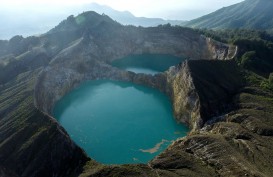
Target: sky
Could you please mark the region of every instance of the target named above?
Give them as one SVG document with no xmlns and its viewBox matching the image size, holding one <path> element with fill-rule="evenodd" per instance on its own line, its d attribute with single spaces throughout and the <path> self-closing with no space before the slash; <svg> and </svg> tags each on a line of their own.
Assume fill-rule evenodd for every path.
<svg viewBox="0 0 273 177">
<path fill-rule="evenodd" d="M 63 20 L 72 15 L 77 15 L 85 11 L 93 10 L 87 6 L 94 2 L 101 5 L 106 5 L 118 11 L 128 11 L 138 17 L 162 18 L 168 20 L 189 20 L 200 17 L 226 6 L 228 6 L 242 1 L 244 0 L 0 0 L 0 39 L 9 39 L 16 35 L 21 35 L 26 36 L 43 34 L 57 25 Z"/>
<path fill-rule="evenodd" d="M 153 17 L 158 17 L 167 19 L 190 20 L 201 16 L 214 11 L 222 7 L 237 3 L 243 1 L 243 0 L 184 0 L 121 0 L 0 0 L 0 10 L 9 10 L 20 11 L 24 10 L 33 11 L 37 11 L 45 13 L 56 13 L 56 11 L 61 11 L 65 12 L 72 7 L 86 4 L 94 2 L 100 4 L 109 6 L 116 10 L 125 11 L 129 11 L 136 16 Z"/>
</svg>

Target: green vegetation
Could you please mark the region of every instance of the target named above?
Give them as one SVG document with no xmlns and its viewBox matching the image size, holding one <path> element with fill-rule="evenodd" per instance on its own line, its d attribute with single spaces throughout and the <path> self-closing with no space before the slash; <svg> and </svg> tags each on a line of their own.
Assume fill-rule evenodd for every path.
<svg viewBox="0 0 273 177">
<path fill-rule="evenodd" d="M 69 176 L 73 173 L 78 173 L 73 170 L 81 164 L 88 160 L 88 159 L 80 148 L 76 147 L 74 143 L 68 138 L 64 130 L 51 118 L 40 111 L 34 106 L 33 99 L 33 91 L 37 75 L 39 74 L 40 69 L 33 70 L 31 71 L 23 72 L 14 78 L 10 80 L 4 85 L 0 87 L 0 127 L 1 131 L 0 142 L 0 169 L 2 165 L 17 176 L 34 176 L 51 176 L 57 172 L 57 176 Z M 1 170 L 0 175 L 6 176 Z M 61 175 L 60 173 L 60 169 L 64 169 Z"/>
<path fill-rule="evenodd" d="M 243 67 L 248 68 L 254 65 L 255 61 L 256 60 L 257 60 L 255 56 L 256 56 L 256 52 L 254 51 L 250 51 L 248 52 L 247 52 L 243 55 L 241 59 L 241 63 Z"/>
<path fill-rule="evenodd" d="M 269 77 L 268 81 L 269 79 L 269 84 L 273 84 L 273 73 L 270 73 Z"/>
<path fill-rule="evenodd" d="M 212 13 L 196 19 L 190 21 L 185 24 L 186 26 L 196 28 L 220 29 L 235 29 L 239 28 L 244 29 L 250 29 L 273 30 L 273 15 L 272 11 L 273 5 L 273 0 L 245 0 L 243 2 L 226 7 L 220 9 Z"/>
<path fill-rule="evenodd" d="M 273 92 L 273 73 L 270 74 L 268 79 L 263 80 L 261 84 L 262 88 L 266 89 Z"/>
<path fill-rule="evenodd" d="M 219 41 L 239 46 L 238 54 L 236 59 L 237 63 L 245 69 L 253 72 L 267 79 L 269 75 L 273 70 L 273 20 L 272 22 L 273 16 L 272 11 L 273 5 L 273 1 L 269 0 L 247 0 L 240 3 L 227 7 L 221 9 L 215 12 L 192 21 L 188 22 L 186 26 L 198 28 L 203 28 L 201 29 L 195 29 L 200 32 L 200 33 Z M 269 89 L 268 84 L 262 84 Z"/>
<path fill-rule="evenodd" d="M 247 85 L 247 86 L 251 86 L 258 87 L 264 91 L 268 91 L 271 92 L 273 91 L 273 87 L 272 76 L 268 78 L 268 79 L 258 75 L 258 74 L 255 73 L 250 71 L 245 71 L 245 73 L 244 74 Z"/>
<path fill-rule="evenodd" d="M 238 54 L 236 59 L 237 63 L 245 69 L 252 71 L 266 78 L 268 77 L 273 70 L 273 38 L 270 34 L 265 31 L 255 30 L 220 30 L 214 31 L 216 30 L 202 29 L 195 29 L 200 33 L 208 37 L 210 37 L 216 40 L 238 46 Z"/>
<path fill-rule="evenodd" d="M 33 102 L 34 86 L 42 66 L 46 66 L 48 61 L 46 57 L 41 57 L 42 52 L 36 53 L 29 44 L 35 44 L 35 40 L 29 43 L 24 43 L 25 39 L 18 36 L 10 41 L 0 41 L 0 98 L 0 174 L 2 166 L 15 174 L 14 176 L 78 176 L 80 172 L 82 176 L 272 176 L 273 156 L 272 152 L 273 142 L 273 93 L 273 37 L 264 31 L 246 30 L 198 30 L 200 33 L 218 40 L 237 45 L 239 49 L 236 61 L 191 61 L 188 66 L 191 72 L 187 73 L 194 78 L 194 85 L 200 95 L 199 104 L 205 108 L 207 116 L 204 129 L 192 132 L 186 137 L 175 142 L 162 154 L 147 165 L 117 165 L 107 166 L 99 164 L 87 158 L 80 148 L 73 143 L 63 129 L 50 117 L 36 109 Z M 108 23 L 107 17 L 101 17 L 92 13 L 83 15 L 76 18 L 72 16 L 41 38 L 41 45 L 54 49 L 49 59 L 56 55 L 73 41 L 81 37 L 87 28 L 93 36 L 99 36 L 98 40 L 93 40 L 94 44 L 99 44 L 119 29 L 137 31 L 135 27 L 118 28 L 115 22 Z M 164 25 L 157 28 L 157 32 L 185 32 L 189 29 Z M 97 49 L 110 45 L 101 43 Z M 247 0 L 255 4 L 262 1 L 254 0 Z M 88 19 L 94 23 L 85 23 L 84 18 Z M 154 32 L 153 28 L 147 28 L 147 32 Z M 81 65 L 77 65 L 78 69 L 86 69 Z M 216 117 L 211 113 L 215 113 L 215 107 L 218 111 Z M 59 89 L 55 86 L 50 89 Z M 242 75 L 244 80 L 239 80 Z M 186 33 L 190 35 L 195 33 Z"/>
<path fill-rule="evenodd" d="M 210 37 L 218 41 L 220 41 L 226 43 L 234 43 L 239 40 L 245 40 L 260 41 L 265 41 L 272 42 L 273 40 L 273 35 L 263 30 L 244 29 L 224 29 L 220 30 L 204 29 L 194 29 L 197 31 L 203 34 L 208 37 Z"/>
</svg>

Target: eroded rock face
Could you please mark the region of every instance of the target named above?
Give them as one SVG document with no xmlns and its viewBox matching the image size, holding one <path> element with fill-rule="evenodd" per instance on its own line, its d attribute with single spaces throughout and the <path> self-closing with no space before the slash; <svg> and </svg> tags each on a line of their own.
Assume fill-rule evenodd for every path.
<svg viewBox="0 0 273 177">
<path fill-rule="evenodd" d="M 171 99 L 173 103 L 173 107 L 174 115 L 179 122 L 185 123 L 191 127 L 193 129 L 199 128 L 202 126 L 203 122 L 201 118 L 200 111 L 200 106 L 199 97 L 194 85 L 192 76 L 190 70 L 189 66 L 189 61 L 187 61 L 175 67 L 171 67 L 166 73 L 167 77 L 168 92 Z"/>
<path fill-rule="evenodd" d="M 222 113 L 228 111 L 232 107 L 230 98 L 243 86 L 242 78 L 239 69 L 234 61 L 217 61 L 201 60 L 197 61 L 193 60 L 191 61 L 187 61 L 179 66 L 171 68 L 167 73 L 168 82 L 171 92 L 171 97 L 173 101 L 173 106 L 175 117 L 182 122 L 187 122 L 193 131 L 199 129 L 208 121 L 213 117 L 218 116 Z"/>
<path fill-rule="evenodd" d="M 37 107 L 50 115 L 54 105 L 62 96 L 63 96 L 81 83 L 88 80 L 106 79 L 132 82 L 156 88 L 167 94 L 171 98 L 176 119 L 180 122 L 188 124 L 193 130 L 200 129 L 211 117 L 216 116 L 221 112 L 228 108 L 229 97 L 233 94 L 242 86 L 240 76 L 236 64 L 232 61 L 219 62 L 215 61 L 200 61 L 190 60 L 180 64 L 180 65 L 172 67 L 167 71 L 153 76 L 152 75 L 138 74 L 117 69 L 105 63 L 89 57 L 81 58 L 77 56 L 77 60 L 63 59 L 59 62 L 56 60 L 41 73 L 37 82 L 35 90 L 35 102 Z M 202 69 L 203 66 L 209 68 L 215 66 L 214 73 L 209 70 Z M 225 72 L 225 70 L 229 70 L 232 72 Z M 199 77 L 200 74 L 206 78 Z M 68 60 L 70 62 L 64 62 L 64 60 Z M 202 99 L 202 104 L 200 104 L 200 99 Z M 222 83 L 218 85 L 214 83 Z M 220 81 L 225 78 L 225 81 Z"/>
<path fill-rule="evenodd" d="M 151 53 L 152 54 L 168 54 L 191 59 L 200 59 L 223 60 L 230 59 L 236 55 L 236 47 L 217 42 L 198 34 L 190 29 L 177 28 L 173 27 L 169 28 L 168 27 L 146 28 L 126 27 L 115 24 L 110 25 L 104 22 L 98 22 L 97 25 L 90 27 L 89 30 L 85 31 L 83 36 L 75 40 L 68 46 L 61 51 L 54 57 L 49 65 L 41 74 L 38 80 L 35 91 L 35 103 L 38 108 L 50 114 L 54 103 L 68 92 L 86 80 L 107 79 L 126 81 L 131 81 L 136 83 L 143 84 L 157 88 L 166 93 L 170 96 L 174 94 L 178 94 L 176 89 L 170 89 L 168 85 L 179 86 L 188 83 L 180 83 L 172 77 L 178 77 L 174 71 L 169 71 L 168 73 L 160 74 L 154 77 L 145 75 L 137 74 L 116 69 L 107 64 L 116 59 L 135 54 Z M 192 94 L 187 97 L 188 100 L 183 107 L 184 111 L 186 106 L 193 106 L 196 95 Z M 190 122 L 185 118 L 182 120 L 178 114 L 176 109 L 175 114 L 182 122 Z M 62 29 L 62 24 L 49 35 L 60 32 L 58 30 Z M 78 31 L 74 25 L 72 17 L 69 19 L 73 27 L 72 29 Z M 187 81 L 190 85 L 190 78 L 185 78 Z M 111 28 L 111 33 L 106 26 Z M 180 111 L 183 109 L 176 106 Z M 188 77 L 186 73 L 183 77 Z M 187 94 L 181 92 L 179 94 Z M 175 103 L 177 106 L 179 103 Z"/>
<path fill-rule="evenodd" d="M 169 94 L 170 90 L 162 82 L 166 82 L 167 78 L 166 74 L 157 76 L 157 80 L 149 76 L 143 76 L 118 70 L 106 64 L 112 61 L 129 55 L 146 53 L 157 54 L 168 54 L 181 57 L 187 57 L 190 59 L 212 59 L 223 60 L 230 59 L 236 55 L 236 47 L 217 42 L 201 35 L 188 28 L 172 27 L 159 27 L 147 28 L 127 26 L 123 26 L 113 21 L 108 16 L 101 16 L 93 12 L 88 12 L 76 17 L 71 16 L 43 37 L 42 38 L 46 43 L 47 50 L 54 56 L 49 65 L 41 74 L 38 80 L 35 93 L 35 103 L 37 107 L 45 112 L 50 113 L 55 102 L 68 92 L 86 80 L 103 79 L 109 79 L 125 81 L 130 81 L 155 87 Z M 69 45 L 65 45 L 54 39 L 54 37 L 66 42 Z M 67 38 L 63 37 L 67 33 Z"/>
<path fill-rule="evenodd" d="M 41 36 L 38 45 L 39 51 L 47 54 L 49 64 L 45 62 L 46 68 L 37 68 L 45 64 L 40 64 L 26 71 L 22 70 L 17 76 L 0 87 L 0 175 L 17 176 L 139 176 L 262 176 L 271 176 L 273 164 L 272 149 L 273 145 L 272 94 L 264 92 L 256 88 L 247 88 L 241 89 L 242 83 L 240 72 L 233 61 L 222 61 L 233 57 L 236 53 L 236 47 L 226 45 L 201 36 L 189 29 L 159 27 L 155 28 L 148 28 L 124 27 L 112 21 L 107 17 L 92 13 L 85 16 L 89 23 L 77 24 L 77 18 L 71 17 L 47 34 Z M 89 159 L 83 151 L 73 142 L 65 131 L 50 115 L 55 102 L 85 80 L 106 79 L 128 81 L 157 88 L 168 95 L 172 99 L 175 117 L 181 122 L 187 123 L 192 129 L 189 135 L 176 141 L 165 151 L 154 159 L 149 164 L 137 165 L 118 165 L 106 166 Z M 177 66 L 172 67 L 167 71 L 154 76 L 123 71 L 112 67 L 107 63 L 130 54 L 140 54 L 142 53 L 169 54 L 177 56 L 187 56 L 191 59 Z M 30 61 L 23 57 L 21 62 Z M 191 60 L 193 59 L 211 59 L 209 60 Z"/>
</svg>

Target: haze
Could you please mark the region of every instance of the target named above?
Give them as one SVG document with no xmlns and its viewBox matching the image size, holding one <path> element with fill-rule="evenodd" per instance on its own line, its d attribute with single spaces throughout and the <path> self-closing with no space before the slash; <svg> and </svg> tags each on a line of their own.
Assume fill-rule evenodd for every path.
<svg viewBox="0 0 273 177">
<path fill-rule="evenodd" d="M 88 4 L 95 2 L 100 4 L 109 6 L 116 10 L 123 11 L 129 11 L 136 16 L 140 17 L 156 17 L 165 19 L 180 20 L 190 20 L 212 12 L 222 7 L 231 5 L 243 1 L 241 0 L 228 0 L 230 1 L 217 0 L 145 0 L 130 1 L 126 0 L 51 0 L 14 0 L 4 1 L 0 0 L 0 13 L 1 17 L 0 22 L 1 23 L 0 30 L 0 39 L 7 39 L 15 35 L 20 34 L 25 36 L 35 34 L 43 33 L 57 25 L 57 24 L 68 16 L 72 14 L 76 15 L 84 11 L 95 10 L 88 8 Z"/>
</svg>

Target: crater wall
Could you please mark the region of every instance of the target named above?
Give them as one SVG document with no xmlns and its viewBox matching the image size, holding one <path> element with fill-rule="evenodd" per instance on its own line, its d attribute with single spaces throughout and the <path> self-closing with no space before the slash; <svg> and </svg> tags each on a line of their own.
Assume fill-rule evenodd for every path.
<svg viewBox="0 0 273 177">
<path fill-rule="evenodd" d="M 217 60 L 229 60 L 236 55 L 236 47 L 221 43 L 202 36 L 189 29 L 171 28 L 171 30 L 166 28 L 141 28 L 123 27 L 104 36 L 90 32 L 84 34 L 84 36 L 74 41 L 67 47 L 61 51 L 54 57 L 50 63 L 40 74 L 35 89 L 35 103 L 36 107 L 46 113 L 51 114 L 54 104 L 63 96 L 81 83 L 88 80 L 107 79 L 113 80 L 128 81 L 157 88 L 169 95 L 173 102 L 175 116 L 182 122 L 188 123 L 188 114 L 184 113 L 182 117 L 177 115 L 181 114 L 182 108 L 176 108 L 181 103 L 175 98 L 183 92 L 178 93 L 177 90 L 170 87 L 187 88 L 180 85 L 188 84 L 192 85 L 189 74 L 182 75 L 183 80 L 176 81 L 177 69 L 172 68 L 168 71 L 154 76 L 134 73 L 120 70 L 109 65 L 108 63 L 116 59 L 124 57 L 129 55 L 146 53 L 155 54 L 168 54 L 180 57 L 186 57 L 190 60 L 202 59 Z M 191 102 L 199 97 L 192 95 L 185 100 Z M 185 104 L 183 109 L 186 110 L 189 104 Z M 186 79 L 185 83 L 183 79 Z M 171 95 L 177 95 L 176 97 Z"/>
<path fill-rule="evenodd" d="M 232 60 L 222 61 L 233 57 L 236 53 L 236 47 L 225 45 L 199 35 L 192 30 L 173 27 L 142 28 L 132 27 L 124 27 L 114 22 L 106 16 L 101 16 L 93 12 L 88 12 L 79 16 L 88 19 L 85 24 L 77 24 L 74 17 L 70 17 L 48 33 L 39 37 L 35 37 L 33 42 L 15 40 L 15 48 L 11 48 L 15 56 L 20 55 L 17 59 L 24 65 L 10 65 L 19 71 L 16 75 L 0 86 L 0 176 L 20 176 L 24 177 L 63 176 L 168 176 L 172 177 L 181 176 L 272 176 L 273 157 L 272 153 L 273 141 L 272 100 L 273 96 L 271 92 L 267 91 L 256 85 L 248 85 L 241 88 L 241 75 L 240 70 Z M 157 88 L 166 93 L 173 101 L 174 113 L 179 121 L 188 123 L 192 128 L 192 132 L 187 136 L 176 141 L 148 164 L 126 165 L 105 165 L 97 163 L 87 157 L 83 150 L 74 143 L 66 132 L 54 119 L 46 114 L 50 114 L 52 107 L 57 100 L 84 81 L 95 79 L 108 79 L 129 81 Z M 141 53 L 171 54 L 178 56 L 188 56 L 189 60 L 162 73 L 154 76 L 121 71 L 106 64 L 125 55 Z M 34 65 L 27 55 L 22 55 L 28 50 L 32 50 L 32 46 L 44 49 L 47 57 L 40 63 Z M 39 62 L 39 55 L 31 55 L 34 60 L 37 56 Z M 4 71 L 4 76 L 8 76 L 9 72 Z M 5 54 L 10 50 L 2 49 Z M 25 67 L 29 64 L 36 67 Z M 34 108 L 33 99 L 37 108 Z"/>
</svg>

